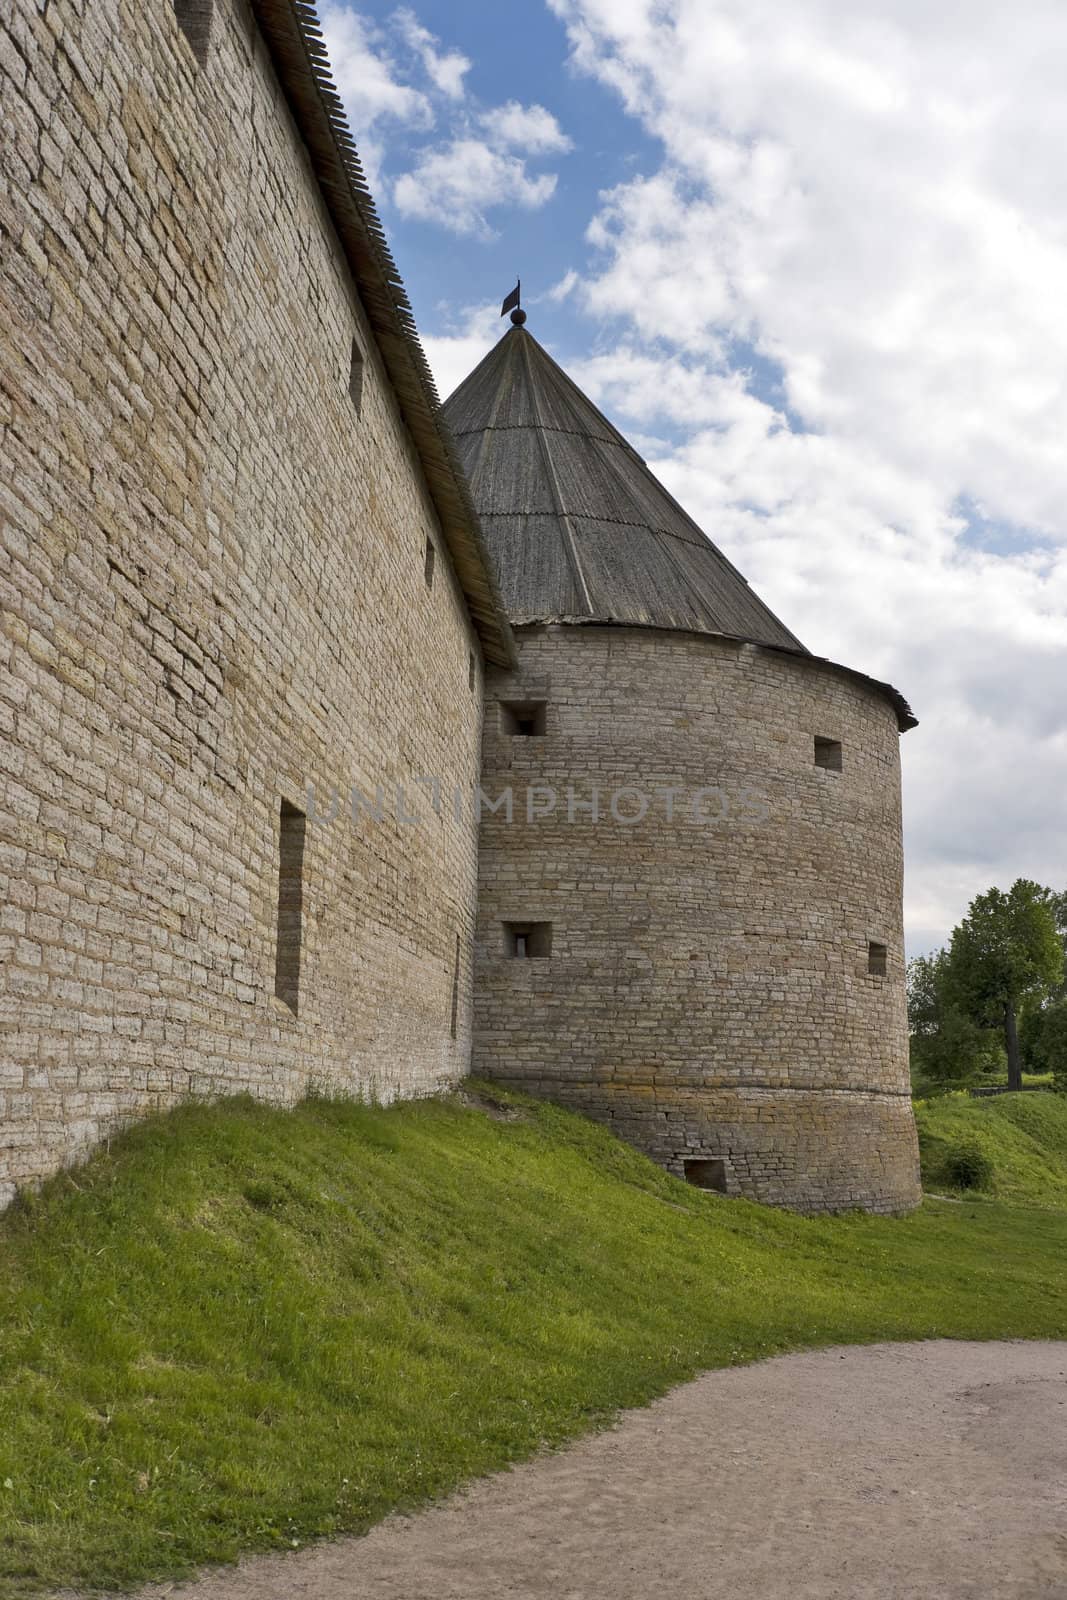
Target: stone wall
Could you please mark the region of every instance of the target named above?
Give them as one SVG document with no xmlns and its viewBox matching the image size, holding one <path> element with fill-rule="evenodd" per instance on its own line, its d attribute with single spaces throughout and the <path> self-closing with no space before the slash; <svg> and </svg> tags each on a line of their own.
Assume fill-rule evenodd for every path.
<svg viewBox="0 0 1067 1600">
<path fill-rule="evenodd" d="M 488 799 L 481 832 L 473 1069 L 522 1086 L 598 1117 L 680 1176 L 687 1160 L 716 1160 L 727 1191 L 802 1209 L 905 1209 L 919 1199 L 916 1139 L 909 1094 L 901 899 L 902 867 L 898 733 L 895 713 L 873 689 L 819 663 L 704 636 L 627 628 L 560 626 L 519 629 L 520 671 L 488 679 L 482 783 Z M 551 954 L 520 960 L 510 953 L 516 930 L 535 929 L 531 951 L 550 940 Z M 815 764 L 815 738 L 841 743 L 840 772 Z M 886 976 L 870 973 L 871 945 L 886 947 Z M 535 726 L 544 703 L 544 734 L 511 731 Z M 512 821 L 499 797 L 512 791 Z M 589 810 L 598 789 L 600 818 Z"/>
<path fill-rule="evenodd" d="M 174 0 L 10 0 L 0 17 L 0 81 L 4 126 L 0 187 L 0 532 L 3 631 L 0 635 L 0 1022 L 0 1197 L 83 1151 L 116 1123 L 189 1094 L 242 1091 L 290 1102 L 313 1084 L 385 1098 L 434 1090 L 467 1069 L 476 842 L 472 822 L 434 816 L 421 789 L 403 803 L 422 825 L 400 823 L 392 785 L 423 773 L 469 793 L 477 777 L 481 662 L 422 477 L 263 41 L 239 0 L 216 0 L 204 64 L 177 24 Z M 305 810 L 306 783 L 341 790 L 342 816 L 306 829 L 298 1015 L 275 995 L 280 802 Z M 386 787 L 381 822 L 344 820 L 351 784 Z M 365 360 L 358 411 L 349 387 L 354 339 Z M 424 579 L 426 539 L 438 542 L 432 589 Z"/>
</svg>

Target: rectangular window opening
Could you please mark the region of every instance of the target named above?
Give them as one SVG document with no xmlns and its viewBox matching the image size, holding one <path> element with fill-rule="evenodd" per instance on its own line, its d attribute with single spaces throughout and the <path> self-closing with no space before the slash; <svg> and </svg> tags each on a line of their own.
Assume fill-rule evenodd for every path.
<svg viewBox="0 0 1067 1600">
<path fill-rule="evenodd" d="M 282 799 L 279 814 L 279 861 L 275 995 L 286 1004 L 294 1016 L 298 1016 L 302 936 L 303 875 L 306 822 L 305 814 Z"/>
<path fill-rule="evenodd" d="M 685 1159 L 682 1164 L 686 1183 L 708 1190 L 723 1193 L 727 1192 L 726 1164 L 724 1159 L 710 1158 Z"/>
<path fill-rule="evenodd" d="M 351 352 L 349 383 L 349 392 L 357 417 L 360 416 L 364 375 L 364 357 L 357 341 L 353 338 Z"/>
<path fill-rule="evenodd" d="M 887 946 L 881 943 L 872 942 L 868 943 L 868 974 L 883 977 L 887 975 Z"/>
<path fill-rule="evenodd" d="M 504 955 L 514 959 L 536 959 L 550 957 L 552 947 L 552 924 L 547 922 L 504 922 Z"/>
<path fill-rule="evenodd" d="M 455 942 L 455 948 L 451 995 L 450 1034 L 452 1040 L 457 1040 L 458 1030 L 459 987 L 460 963 L 460 939 L 457 934 Z"/>
<path fill-rule="evenodd" d="M 826 770 L 837 772 L 842 772 L 842 741 L 814 736 L 814 761 L 815 765 Z"/>
<path fill-rule="evenodd" d="M 175 17 L 191 48 L 198 65 L 202 67 L 206 64 L 209 47 L 214 0 L 173 0 Z"/>
<path fill-rule="evenodd" d="M 546 730 L 546 703 L 542 701 L 532 702 L 501 702 L 501 731 L 506 735 L 514 737 L 543 737 Z"/>
<path fill-rule="evenodd" d="M 469 655 L 468 672 L 468 686 L 471 691 L 475 690 L 476 682 L 476 659 L 474 653 L 470 651 Z"/>
<path fill-rule="evenodd" d="M 427 587 L 432 589 L 436 554 L 435 548 L 431 539 L 427 538 L 426 542 L 424 560 L 424 576 Z"/>
</svg>

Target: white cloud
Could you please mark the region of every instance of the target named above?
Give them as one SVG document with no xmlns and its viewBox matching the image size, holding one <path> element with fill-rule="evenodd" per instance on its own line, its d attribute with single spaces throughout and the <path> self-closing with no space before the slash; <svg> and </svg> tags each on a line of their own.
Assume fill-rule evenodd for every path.
<svg viewBox="0 0 1067 1600">
<path fill-rule="evenodd" d="M 441 397 L 445 400 L 480 361 L 501 336 L 501 329 L 509 325 L 500 321 L 500 307 L 499 303 L 465 308 L 456 322 L 453 332 L 436 336 L 422 336 L 422 342 Z"/>
<path fill-rule="evenodd" d="M 572 295 L 578 286 L 580 281 L 577 271 L 569 268 L 565 275 L 546 291 L 546 297 L 552 302 L 561 303 Z"/>
<path fill-rule="evenodd" d="M 480 121 L 487 134 L 490 143 L 499 148 L 514 148 L 527 153 L 562 153 L 572 149 L 572 142 L 560 127 L 555 117 L 545 108 L 537 104 L 525 106 L 513 100 L 483 113 Z"/>
<path fill-rule="evenodd" d="M 1067 839 L 1061 803 L 1067 779 L 1067 296 L 1067 213 L 1062 172 L 1067 120 L 1059 68 L 1067 48 L 1067 11 L 1058 0 L 1028 0 L 1011 12 L 995 0 L 941 8 L 920 0 L 887 0 L 872 10 L 844 0 L 549 0 L 569 28 L 576 64 L 611 87 L 663 146 L 660 167 L 606 195 L 589 232 L 600 266 L 579 285 L 589 311 L 622 319 L 622 349 L 571 369 L 624 423 L 650 433 L 663 423 L 686 441 L 652 465 L 811 649 L 899 683 L 924 722 L 904 739 L 909 924 L 917 943 L 942 935 L 977 891 L 1022 874 L 1067 887 Z M 781 377 L 781 407 L 764 403 L 726 360 L 740 338 Z M 959 508 L 967 503 L 1013 531 L 997 550 L 980 547 Z"/>
<path fill-rule="evenodd" d="M 396 24 L 404 40 L 419 56 L 427 74 L 438 89 L 450 99 L 461 99 L 465 91 L 464 78 L 473 63 L 459 51 L 442 51 L 438 49 L 440 41 L 421 24 L 410 9 L 403 8 L 396 13 Z"/>
<path fill-rule="evenodd" d="M 402 214 L 436 222 L 454 232 L 493 237 L 486 217 L 487 210 L 506 204 L 534 210 L 550 200 L 557 183 L 556 174 L 529 176 L 524 162 L 516 157 L 496 151 L 481 141 L 467 136 L 452 139 L 447 145 L 422 152 L 411 171 L 397 179 L 393 192 L 394 203 Z"/>
<path fill-rule="evenodd" d="M 430 127 L 433 122 L 433 112 L 426 95 L 399 81 L 395 64 L 386 51 L 381 35 L 368 20 L 342 4 L 327 4 L 322 11 L 322 28 L 337 89 L 344 101 L 356 135 L 386 116 L 417 127 Z"/>
<path fill-rule="evenodd" d="M 401 81 L 397 65 L 390 55 L 383 34 L 368 19 L 344 4 L 328 3 L 321 10 L 321 25 L 335 83 L 344 105 L 371 188 L 380 188 L 383 149 L 378 126 L 388 121 L 418 129 L 429 129 L 434 123 L 434 110 L 426 94 Z"/>
<path fill-rule="evenodd" d="M 509 205 L 531 210 L 546 204 L 556 189 L 555 173 L 530 174 L 526 158 L 565 153 L 572 144 L 547 108 L 512 101 L 480 111 L 468 101 L 465 80 L 472 63 L 461 51 L 444 48 L 408 6 L 398 9 L 391 18 L 391 34 L 341 0 L 327 0 L 322 12 L 323 33 L 338 91 L 343 100 L 371 187 L 383 198 L 393 198 L 401 214 L 436 223 L 456 233 L 493 237 L 486 213 Z M 384 173 L 385 127 L 390 123 L 418 132 L 432 129 L 441 116 L 448 136 L 418 151 L 409 170 L 390 183 Z M 406 81 L 404 71 L 390 51 L 390 36 L 406 49 L 408 72 L 420 79 L 420 87 Z"/>
<path fill-rule="evenodd" d="M 393 197 L 401 214 L 435 222 L 456 233 L 494 238 L 486 213 L 498 207 L 540 208 L 552 198 L 558 181 L 556 173 L 530 174 L 526 158 L 570 150 L 571 143 L 549 111 L 538 105 L 524 106 L 513 100 L 483 112 L 476 118 L 485 137 L 478 138 L 465 128 L 445 144 L 422 150 L 412 169 L 396 180 Z"/>
</svg>

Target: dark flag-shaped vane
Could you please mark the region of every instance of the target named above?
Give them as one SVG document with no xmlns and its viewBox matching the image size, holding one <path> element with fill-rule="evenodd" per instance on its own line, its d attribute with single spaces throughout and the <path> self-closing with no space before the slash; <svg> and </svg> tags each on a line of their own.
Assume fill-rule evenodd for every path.
<svg viewBox="0 0 1067 1600">
<path fill-rule="evenodd" d="M 500 314 L 502 316 L 512 310 L 520 307 L 521 299 L 521 280 L 518 280 L 515 288 L 503 301 Z"/>
</svg>

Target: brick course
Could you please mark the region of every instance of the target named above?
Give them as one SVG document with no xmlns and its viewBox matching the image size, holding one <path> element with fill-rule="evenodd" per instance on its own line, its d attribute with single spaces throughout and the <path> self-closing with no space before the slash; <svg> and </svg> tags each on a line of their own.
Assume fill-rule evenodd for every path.
<svg viewBox="0 0 1067 1600">
<path fill-rule="evenodd" d="M 288 1103 L 314 1085 L 383 1098 L 434 1091 L 467 1070 L 476 844 L 473 824 L 426 817 L 422 826 L 344 821 L 307 828 L 300 1016 L 274 997 L 279 801 L 304 809 L 306 787 L 375 790 L 426 773 L 469 794 L 477 778 L 482 661 L 417 458 L 263 39 L 240 0 L 216 0 L 206 63 L 200 66 L 168 0 L 17 0 L 0 21 L 0 86 L 5 132 L 0 184 L 0 600 L 0 1025 L 0 1198 L 80 1154 L 115 1124 L 193 1093 L 246 1091 Z M 349 389 L 353 337 L 366 363 L 358 416 Z M 457 935 L 461 967 L 455 1041 L 450 1030 Z M 423 578 L 426 538 L 439 545 L 433 588 Z"/>
<path fill-rule="evenodd" d="M 681 1177 L 686 1159 L 724 1158 L 728 1192 L 803 1209 L 903 1210 L 919 1199 L 917 1149 L 909 1086 L 901 903 L 902 871 L 898 730 L 895 713 L 877 692 L 815 661 L 705 636 L 637 629 L 562 625 L 521 628 L 519 671 L 489 674 L 482 784 L 491 802 L 512 788 L 513 818 L 487 808 L 482 819 L 473 1066 L 597 1117 Z M 507 956 L 501 927 L 508 922 L 551 922 L 551 957 L 518 961 Z M 505 731 L 500 703 L 546 702 L 545 736 L 517 737 Z M 815 737 L 842 741 L 842 772 L 815 765 Z M 887 946 L 887 977 L 868 973 L 868 945 Z M 595 788 L 601 796 L 597 822 L 588 810 Z"/>
<path fill-rule="evenodd" d="M 378 1098 L 431 1093 L 458 1080 L 471 1061 L 473 944 L 478 893 L 475 1067 L 597 1116 L 681 1176 L 687 1159 L 722 1159 L 728 1191 L 803 1209 L 904 1209 L 919 1198 L 903 992 L 900 805 L 896 715 L 877 690 L 818 662 L 709 636 L 627 627 L 524 627 L 518 671 L 493 671 L 483 738 L 483 659 L 421 464 L 286 97 L 245 0 L 198 0 L 183 33 L 172 0 L 16 0 L 0 20 L 0 604 L 0 1205 L 128 1120 L 192 1094 L 247 1092 L 289 1104 L 311 1087 Z M 309 781 L 317 801 L 303 834 L 303 881 L 292 817 L 283 917 L 301 916 L 302 946 L 277 958 L 281 805 L 307 809 Z M 551 924 L 551 955 L 519 961 L 505 955 L 504 925 Z M 479 892 L 474 791 L 479 779 L 491 798 L 511 786 L 515 810 L 483 817 Z M 543 736 L 521 737 L 500 706 L 547 705 Z M 814 738 L 842 741 L 842 771 L 815 764 Z M 868 972 L 869 944 L 887 947 L 886 977 Z M 346 814 L 353 785 L 366 799 L 358 818 Z M 419 776 L 441 783 L 438 808 Z"/>
</svg>

